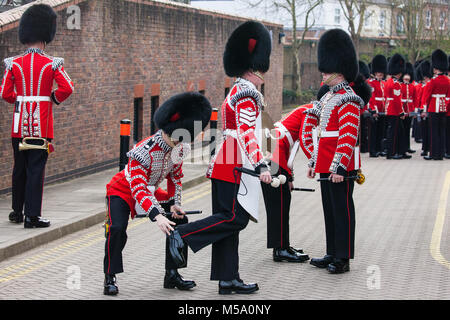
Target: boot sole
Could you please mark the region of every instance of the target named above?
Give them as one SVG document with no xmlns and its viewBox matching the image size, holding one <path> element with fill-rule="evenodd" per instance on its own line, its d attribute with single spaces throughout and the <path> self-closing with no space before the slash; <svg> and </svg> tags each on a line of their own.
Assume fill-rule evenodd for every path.
<svg viewBox="0 0 450 320">
<path fill-rule="evenodd" d="M 164 283 L 163 287 L 166 289 L 174 289 L 176 288 L 180 290 L 188 290 L 193 288 L 196 287 L 196 284 L 191 285 L 189 286 L 181 287 L 174 284 L 168 284 Z"/>
<path fill-rule="evenodd" d="M 231 294 L 234 292 L 237 294 L 250 294 L 254 292 L 259 290 L 259 288 L 257 287 L 251 290 L 247 290 L 243 291 L 234 289 L 223 288 L 219 288 L 219 294 L 225 295 L 230 294 Z"/>
<path fill-rule="evenodd" d="M 299 259 L 297 260 L 293 260 L 286 258 L 274 258 L 272 259 L 276 262 L 284 262 L 282 261 L 297 263 L 303 263 L 309 260 L 310 258 L 308 257 L 306 258 Z"/>
<path fill-rule="evenodd" d="M 104 295 L 114 296 L 118 294 L 118 291 L 114 293 L 109 293 L 105 287 L 103 294 L 104 292 Z"/>
</svg>

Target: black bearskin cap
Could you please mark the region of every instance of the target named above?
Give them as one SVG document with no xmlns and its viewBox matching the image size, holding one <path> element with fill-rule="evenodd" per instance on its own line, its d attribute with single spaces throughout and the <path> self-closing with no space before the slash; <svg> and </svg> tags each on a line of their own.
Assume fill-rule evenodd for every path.
<svg viewBox="0 0 450 320">
<path fill-rule="evenodd" d="M 341 29 L 331 29 L 324 33 L 319 40 L 318 47 L 318 68 L 320 72 L 329 73 L 341 73 L 348 82 L 352 82 L 358 74 L 358 62 L 354 45 L 349 35 Z"/>
<path fill-rule="evenodd" d="M 323 85 L 319 88 L 319 90 L 317 94 L 317 100 L 319 101 L 330 89 L 328 85 L 325 84 Z"/>
<path fill-rule="evenodd" d="M 413 82 L 415 79 L 415 74 L 413 65 L 411 63 L 407 62 L 406 65 L 406 70 L 404 74 L 402 75 L 408 74 L 410 77 L 410 82 Z"/>
<path fill-rule="evenodd" d="M 270 57 L 272 46 L 272 42 L 270 34 L 266 27 L 261 23 L 253 21 L 247 21 L 235 29 L 227 41 L 223 57 L 223 61 L 225 72 L 229 77 L 238 77 L 249 70 L 264 72 L 267 72 L 270 66 Z"/>
<path fill-rule="evenodd" d="M 397 53 L 396 53 L 389 59 L 388 64 L 388 72 L 386 72 L 390 75 L 403 74 L 406 70 L 406 62 L 403 56 Z"/>
<path fill-rule="evenodd" d="M 431 58 L 432 64 L 432 68 L 438 69 L 439 70 L 443 72 L 447 71 L 449 66 L 449 62 L 446 53 L 439 49 L 436 49 L 432 54 Z"/>
<path fill-rule="evenodd" d="M 364 77 L 360 72 L 354 81 L 353 80 L 353 85 L 351 86 L 356 95 L 357 95 L 363 100 L 365 105 L 368 103 L 371 97 L 372 93 L 372 89 L 367 83 L 364 78 Z"/>
<path fill-rule="evenodd" d="M 384 74 L 388 73 L 387 72 L 387 60 L 385 56 L 380 54 L 378 55 L 376 55 L 372 60 L 372 66 L 371 68 L 372 74 L 375 74 L 376 72 L 380 72 Z"/>
<path fill-rule="evenodd" d="M 431 68 L 431 64 L 430 61 L 426 60 L 425 60 L 421 62 L 418 68 L 419 68 L 420 73 L 423 79 L 424 78 L 426 77 L 431 79 L 433 76 Z"/>
<path fill-rule="evenodd" d="M 176 129 L 186 129 L 190 134 L 190 141 L 183 141 L 186 142 L 192 142 L 196 136 L 201 132 L 194 129 L 200 129 L 198 123 L 196 127 L 194 122 L 201 122 L 201 130 L 204 130 L 210 120 L 212 109 L 210 103 L 206 97 L 200 93 L 196 92 L 185 92 L 171 97 L 162 104 L 156 111 L 154 115 L 154 121 L 158 128 L 163 130 L 167 134 L 171 136 Z M 180 136 L 186 137 L 181 132 Z"/>
<path fill-rule="evenodd" d="M 366 63 L 360 60 L 359 63 L 359 73 L 363 75 L 364 76 L 366 80 L 370 78 L 370 72 L 369 68 Z"/>
<path fill-rule="evenodd" d="M 19 29 L 19 39 L 22 44 L 30 44 L 40 42 L 50 43 L 53 39 L 56 33 L 56 22 L 57 16 L 53 8 L 45 4 L 37 4 L 28 8 L 23 14 L 20 20 Z"/>
</svg>

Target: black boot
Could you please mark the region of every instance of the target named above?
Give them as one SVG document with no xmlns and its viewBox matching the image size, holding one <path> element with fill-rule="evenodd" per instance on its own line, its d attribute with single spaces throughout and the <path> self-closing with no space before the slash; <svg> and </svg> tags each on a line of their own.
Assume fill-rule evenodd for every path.
<svg viewBox="0 0 450 320">
<path fill-rule="evenodd" d="M 417 150 L 408 149 L 407 152 L 410 153 L 415 153 L 416 151 Z"/>
<path fill-rule="evenodd" d="M 310 262 L 310 264 L 315 266 L 319 268 L 326 268 L 329 264 L 333 262 L 334 257 L 331 255 L 326 255 L 322 258 L 312 258 Z"/>
<path fill-rule="evenodd" d="M 14 223 L 22 223 L 24 221 L 24 217 L 22 213 L 20 212 L 16 212 L 14 211 L 9 214 L 9 220 Z"/>
<path fill-rule="evenodd" d="M 170 233 L 169 238 L 169 251 L 172 257 L 174 262 L 178 267 L 179 268 L 185 267 L 186 265 L 186 260 L 184 256 L 183 251 L 185 244 L 178 231 L 179 230 L 175 230 Z"/>
<path fill-rule="evenodd" d="M 219 294 L 230 294 L 234 292 L 238 294 L 250 294 L 260 289 L 256 283 L 252 283 L 246 284 L 240 279 L 233 279 L 235 280 L 227 281 L 219 281 Z"/>
<path fill-rule="evenodd" d="M 293 253 L 299 253 L 303 254 L 304 253 L 303 249 L 299 248 L 294 248 L 290 246 L 286 249 L 290 252 Z"/>
<path fill-rule="evenodd" d="M 409 159 L 413 157 L 411 155 L 407 155 L 406 153 L 402 155 L 402 159 Z"/>
<path fill-rule="evenodd" d="M 180 290 L 188 290 L 196 286 L 195 282 L 191 280 L 184 280 L 178 272 L 177 269 L 170 269 L 165 271 L 167 272 L 166 273 L 164 279 L 164 283 L 163 287 L 167 289 L 172 289 L 176 287 Z"/>
<path fill-rule="evenodd" d="M 304 262 L 308 260 L 309 260 L 309 256 L 306 254 L 295 252 L 290 251 L 292 250 L 279 248 L 274 248 L 273 251 L 273 260 L 277 262 L 285 261 L 292 262 Z"/>
<path fill-rule="evenodd" d="M 118 287 L 116 283 L 116 278 L 114 274 L 105 274 L 104 287 L 104 295 L 117 295 L 119 291 Z"/>
<path fill-rule="evenodd" d="M 25 216 L 24 227 L 25 228 L 42 228 L 49 227 L 50 225 L 50 221 L 46 219 L 39 217 L 33 217 Z"/>
<path fill-rule="evenodd" d="M 336 274 L 342 273 L 350 271 L 349 264 L 349 259 L 341 259 L 335 258 L 334 261 L 327 266 L 327 269 L 329 273 Z"/>
</svg>

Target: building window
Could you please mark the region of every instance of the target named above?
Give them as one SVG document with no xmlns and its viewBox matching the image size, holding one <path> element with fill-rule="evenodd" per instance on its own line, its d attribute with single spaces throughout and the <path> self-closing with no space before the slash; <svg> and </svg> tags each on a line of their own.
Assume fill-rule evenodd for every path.
<svg viewBox="0 0 450 320">
<path fill-rule="evenodd" d="M 364 27 L 366 28 L 370 28 L 371 24 L 371 17 L 373 13 L 374 12 L 369 12 L 367 10 L 364 16 Z"/>
<path fill-rule="evenodd" d="M 402 14 L 398 14 L 397 17 L 396 26 L 397 34 L 400 34 L 405 32 L 404 16 Z"/>
<path fill-rule="evenodd" d="M 340 24 L 340 9 L 338 8 L 335 9 L 335 14 L 334 18 L 335 24 Z"/>
<path fill-rule="evenodd" d="M 441 11 L 440 13 L 439 20 L 439 30 L 443 30 L 445 29 L 446 21 L 446 15 L 445 11 Z"/>
<path fill-rule="evenodd" d="M 159 106 L 159 96 L 152 96 L 151 99 L 151 135 L 152 135 L 160 128 L 157 128 L 155 123 L 154 120 L 154 115 Z"/>
<path fill-rule="evenodd" d="M 427 10 L 426 12 L 425 23 L 426 28 L 431 28 L 432 13 L 431 10 Z"/>
<path fill-rule="evenodd" d="M 385 30 L 386 16 L 386 11 L 382 10 L 380 14 L 380 18 L 379 23 L 381 31 L 384 31 Z"/>
</svg>

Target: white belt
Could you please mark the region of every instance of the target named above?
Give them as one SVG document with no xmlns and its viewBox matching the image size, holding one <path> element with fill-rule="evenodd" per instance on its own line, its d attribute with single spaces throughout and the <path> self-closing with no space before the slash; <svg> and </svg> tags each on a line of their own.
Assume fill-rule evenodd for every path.
<svg viewBox="0 0 450 320">
<path fill-rule="evenodd" d="M 284 133 L 284 137 L 285 135 L 288 139 L 291 148 L 293 146 L 294 142 L 290 133 L 286 128 L 281 122 L 277 122 L 273 125 L 280 130 L 280 133 Z"/>
<path fill-rule="evenodd" d="M 339 131 L 325 131 L 323 130 L 319 132 L 319 137 L 321 138 L 334 137 L 338 137 L 339 135 Z"/>
<path fill-rule="evenodd" d="M 42 102 L 44 101 L 51 102 L 51 98 L 48 96 L 17 96 L 16 101 L 21 102 Z"/>
<path fill-rule="evenodd" d="M 412 99 L 403 99 L 400 101 L 405 102 L 409 102 L 409 103 L 413 102 Z"/>
<path fill-rule="evenodd" d="M 435 98 L 444 98 L 447 96 L 444 94 L 432 94 L 431 96 Z"/>
<path fill-rule="evenodd" d="M 378 101 L 384 101 L 384 98 L 382 97 L 375 97 L 375 100 Z"/>
<path fill-rule="evenodd" d="M 386 100 L 393 100 L 395 98 L 386 98 Z"/>
</svg>

